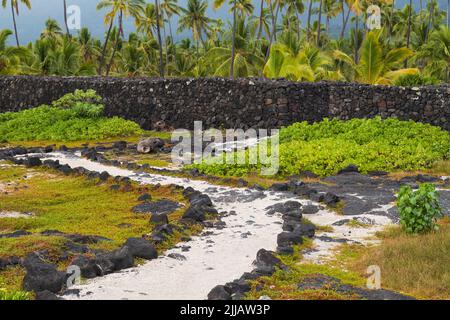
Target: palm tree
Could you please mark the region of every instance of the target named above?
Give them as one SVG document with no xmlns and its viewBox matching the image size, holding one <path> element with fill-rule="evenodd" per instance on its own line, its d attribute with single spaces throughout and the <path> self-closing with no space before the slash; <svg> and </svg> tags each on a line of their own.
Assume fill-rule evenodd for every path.
<svg viewBox="0 0 450 320">
<path fill-rule="evenodd" d="M 355 60 L 343 52 L 338 50 L 334 50 L 334 58 L 339 61 L 341 61 L 351 67 L 355 74 L 354 80 L 364 83 L 371 84 L 391 84 L 399 77 L 406 74 L 414 74 L 419 72 L 417 68 L 401 69 L 394 70 L 406 59 L 414 55 L 413 51 L 405 47 L 390 50 L 385 54 L 383 54 L 384 49 L 380 42 L 380 31 L 372 31 L 367 33 L 360 50 L 361 59 L 355 64 Z"/>
<path fill-rule="evenodd" d="M 275 44 L 272 49 L 270 58 L 264 68 L 264 75 L 269 78 L 276 78 L 283 77 L 295 81 L 315 81 L 332 78 L 341 79 L 342 77 L 339 73 L 328 70 L 332 65 L 331 59 L 319 49 L 309 45 L 307 45 L 297 52 L 292 50 L 283 44 Z"/>
<path fill-rule="evenodd" d="M 307 31 L 306 29 L 307 35 L 307 41 L 309 42 L 311 34 L 311 17 L 312 13 L 313 5 L 314 0 L 309 0 L 308 12 L 307 17 Z"/>
<path fill-rule="evenodd" d="M 408 17 L 408 27 L 406 37 L 406 47 L 409 48 L 410 44 L 411 31 L 412 25 L 412 0 L 409 0 Z"/>
<path fill-rule="evenodd" d="M 16 20 L 16 15 L 19 15 L 19 2 L 24 4 L 28 9 L 31 9 L 31 4 L 30 0 L 9 0 L 12 14 L 14 29 L 17 47 L 21 46 L 20 45 L 17 27 Z M 2 0 L 2 8 L 6 8 L 8 0 Z"/>
<path fill-rule="evenodd" d="M 157 22 L 158 24 L 157 19 L 156 12 L 154 4 L 148 3 L 141 13 L 136 18 L 136 19 L 135 23 L 137 27 L 137 31 L 142 33 L 148 37 L 153 39 L 156 28 Z"/>
<path fill-rule="evenodd" d="M 58 24 L 56 20 L 52 19 L 48 19 L 45 23 L 45 28 L 41 34 L 40 37 L 42 39 L 48 39 L 54 42 L 58 37 L 62 35 L 60 26 Z"/>
<path fill-rule="evenodd" d="M 70 35 L 70 31 L 68 25 L 67 9 L 67 5 L 66 0 L 63 0 L 64 17 L 64 21 L 66 29 L 66 33 L 69 37 Z"/>
<path fill-rule="evenodd" d="M 20 70 L 20 66 L 21 58 L 25 58 L 29 54 L 27 49 L 23 47 L 11 47 L 6 45 L 8 38 L 14 33 L 9 30 L 2 30 L 0 33 L 0 75 L 11 74 L 17 74 Z"/>
<path fill-rule="evenodd" d="M 321 24 L 322 10 L 323 0 L 320 0 L 319 8 L 319 12 L 317 26 L 317 44 L 318 48 L 320 46 L 321 28 Z"/>
<path fill-rule="evenodd" d="M 251 35 L 249 26 L 245 22 L 245 18 L 238 17 L 236 22 L 235 47 L 235 54 L 233 57 L 232 50 L 228 46 L 222 47 L 216 47 L 209 50 L 207 54 L 205 62 L 211 66 L 214 76 L 227 76 L 231 77 L 231 72 L 234 72 L 233 76 L 240 77 L 257 76 L 264 64 L 264 60 L 256 54 L 253 51 L 251 47 Z M 232 70 L 231 65 L 235 65 Z"/>
<path fill-rule="evenodd" d="M 99 69 L 99 73 L 101 76 L 105 57 L 106 53 L 107 46 L 109 39 L 111 31 L 115 19 L 118 15 L 118 36 L 116 39 L 111 59 L 107 69 L 107 75 L 109 74 L 117 49 L 119 42 L 119 38 L 122 38 L 124 34 L 123 27 L 123 18 L 129 15 L 136 17 L 143 8 L 144 0 L 101 0 L 97 6 L 97 10 L 109 9 L 105 16 L 104 22 L 107 26 L 109 23 L 109 27 L 104 46 L 100 63 Z"/>
<path fill-rule="evenodd" d="M 431 35 L 428 43 L 423 46 L 417 53 L 417 59 L 421 60 L 425 60 L 426 65 L 425 68 L 426 73 L 438 78 L 447 82 L 450 80 L 450 28 L 443 26 L 439 30 L 435 30 Z"/>
<path fill-rule="evenodd" d="M 300 38 L 300 34 L 301 26 L 300 16 L 304 11 L 304 7 L 303 0 L 287 0 L 285 1 L 286 15 L 289 17 L 295 16 L 297 21 L 297 37 Z M 289 30 L 291 26 L 289 24 Z M 288 21 L 290 22 L 290 18 Z"/>
<path fill-rule="evenodd" d="M 164 15 L 167 19 L 167 23 L 169 28 L 169 32 L 172 44 L 174 40 L 172 29 L 171 20 L 173 15 L 179 15 L 180 13 L 180 8 L 177 3 L 177 0 L 162 0 L 160 6 L 162 13 L 163 22 L 165 20 Z M 170 64 L 169 63 L 169 52 L 168 45 L 167 41 L 165 41 L 166 49 L 166 65 Z M 174 51 L 174 55 L 176 55 L 176 46 L 173 46 Z M 165 24 L 163 24 L 163 27 L 165 31 Z"/>
<path fill-rule="evenodd" d="M 164 77 L 164 65 L 163 60 L 162 43 L 160 25 L 161 17 L 159 11 L 160 6 L 159 5 L 159 1 L 155 0 L 155 7 L 156 21 L 157 21 L 156 25 L 158 41 L 159 49 L 159 69 L 160 77 Z"/>
<path fill-rule="evenodd" d="M 208 2 L 205 0 L 188 0 L 187 8 L 181 8 L 182 13 L 179 22 L 178 32 L 181 32 L 186 29 L 191 30 L 194 39 L 197 43 L 197 52 L 199 47 L 199 42 L 202 42 L 203 46 L 205 45 L 202 35 L 203 33 L 207 33 L 211 30 L 210 24 L 215 21 L 206 15 L 206 11 L 208 7 Z"/>
<path fill-rule="evenodd" d="M 250 15 L 253 11 L 254 7 L 249 0 L 230 0 L 229 3 L 231 7 L 233 14 L 233 19 L 232 42 L 231 56 L 230 65 L 230 77 L 234 77 L 235 52 L 236 50 L 236 40 L 237 18 L 237 13 L 239 10 L 240 18 L 243 19 L 245 15 Z M 220 8 L 223 4 L 225 0 L 214 0 L 214 8 L 216 9 Z"/>
</svg>

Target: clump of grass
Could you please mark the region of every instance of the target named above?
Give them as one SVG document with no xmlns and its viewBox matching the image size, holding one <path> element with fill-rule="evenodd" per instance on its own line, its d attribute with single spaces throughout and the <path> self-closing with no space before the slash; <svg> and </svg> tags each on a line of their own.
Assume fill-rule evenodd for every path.
<svg viewBox="0 0 450 320">
<path fill-rule="evenodd" d="M 353 295 L 340 293 L 334 291 L 330 288 L 325 288 L 317 290 L 299 290 L 298 285 L 304 278 L 319 275 L 324 275 L 336 278 L 340 280 L 345 284 L 360 286 L 364 285 L 365 279 L 354 272 L 345 271 L 340 268 L 328 265 L 308 264 L 301 264 L 303 250 L 312 248 L 313 244 L 311 239 L 305 239 L 305 243 L 300 246 L 295 246 L 294 255 L 290 256 L 278 256 L 288 268 L 288 271 L 281 270 L 277 270 L 272 276 L 259 278 L 251 283 L 253 289 L 247 294 L 246 298 L 250 300 L 256 300 L 265 295 L 277 300 L 343 300 L 356 298 Z"/>
<path fill-rule="evenodd" d="M 368 266 L 377 265 L 381 268 L 382 276 L 382 287 L 409 294 L 418 298 L 431 299 L 450 299 L 450 218 L 445 218 L 439 221 L 440 229 L 427 234 L 413 235 L 407 234 L 399 227 L 392 227 L 378 234 L 383 240 L 381 245 L 368 248 L 364 247 L 360 248 L 351 247 L 345 250 L 345 265 L 352 270 L 364 274 Z M 348 252 L 353 252 L 353 256 L 349 256 Z"/>
<path fill-rule="evenodd" d="M 358 220 L 352 219 L 350 221 L 345 224 L 348 226 L 354 228 L 367 228 L 371 227 L 371 225 L 366 223 L 364 223 Z"/>
</svg>

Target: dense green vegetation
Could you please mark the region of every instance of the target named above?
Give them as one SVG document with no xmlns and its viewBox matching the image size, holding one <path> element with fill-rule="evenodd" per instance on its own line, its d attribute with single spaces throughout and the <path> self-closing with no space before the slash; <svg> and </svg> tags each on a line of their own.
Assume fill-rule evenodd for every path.
<svg viewBox="0 0 450 320">
<path fill-rule="evenodd" d="M 401 170 L 416 170 L 430 168 L 435 162 L 450 158 L 450 135 L 441 129 L 430 125 L 395 119 L 382 120 L 378 117 L 374 119 L 354 119 L 349 121 L 333 120 L 326 120 L 311 125 L 305 122 L 295 124 L 280 131 L 280 175 L 285 176 L 297 174 L 301 171 L 309 171 L 322 176 L 334 174 L 351 164 L 357 165 L 362 172 L 378 170 L 392 171 Z M 195 166 L 203 173 L 223 175 L 240 175 L 259 172 L 262 165 L 239 164 L 211 164 L 206 162 Z"/>
<path fill-rule="evenodd" d="M 5 300 L 29 300 L 31 297 L 30 293 L 21 291 L 9 291 L 0 287 L 0 301 Z"/>
<path fill-rule="evenodd" d="M 397 205 L 400 215 L 400 222 L 407 233 L 425 233 L 433 230 L 437 230 L 437 219 L 443 216 L 441 207 L 439 201 L 439 196 L 433 184 L 422 184 L 416 192 L 409 186 L 404 186 L 401 188 L 398 196 Z"/>
<path fill-rule="evenodd" d="M 13 32 L 6 30 L 0 32 L 0 74 L 76 75 L 159 76 L 181 77 L 218 76 L 246 77 L 253 76 L 273 78 L 284 77 L 294 80 L 310 81 L 331 80 L 355 81 L 374 84 L 393 84 L 403 75 L 419 74 L 424 76 L 402 81 L 398 85 L 412 85 L 429 84 L 431 78 L 438 82 L 448 82 L 450 78 L 450 31 L 448 27 L 448 8 L 440 9 L 437 0 L 431 0 L 411 8 L 411 2 L 399 9 L 397 1 L 319 0 L 261 0 L 257 2 L 249 0 L 226 1 L 230 8 L 230 18 L 225 21 L 213 19 L 207 15 L 208 7 L 212 5 L 215 10 L 224 5 L 225 0 L 214 0 L 211 5 L 207 0 L 188 0 L 186 7 L 180 6 L 176 0 L 147 1 L 143 0 L 103 0 L 98 2 L 97 9 L 105 11 L 105 39 L 94 39 L 87 28 L 71 34 L 67 25 L 62 29 L 53 18 L 48 20 L 39 39 L 25 46 L 20 43 L 20 29 L 16 26 L 17 14 L 25 6 L 32 11 L 33 0 L 10 0 L 2 3 L 5 10 L 11 11 L 14 18 Z M 372 3 L 381 7 L 382 29 L 376 32 L 369 32 L 365 26 L 367 18 L 367 9 Z M 136 29 L 126 40 L 123 23 L 125 16 L 135 20 Z M 190 31 L 191 36 L 175 42 L 174 30 L 178 32 Z M 15 35 L 15 46 L 7 46 L 7 39 Z M 61 5 L 61 15 L 66 6 L 64 1 Z M 339 27 L 330 27 L 338 22 Z"/>
<path fill-rule="evenodd" d="M 97 96 L 95 92 L 91 90 L 85 92 L 77 90 L 74 94 L 69 94 L 54 102 L 50 105 L 44 105 L 39 107 L 18 112 L 11 112 L 0 114 L 0 141 L 21 141 L 40 140 L 63 141 L 91 140 L 134 135 L 141 133 L 142 131 L 136 123 L 116 117 L 110 118 L 103 116 L 103 105 L 100 104 L 102 98 Z"/>
</svg>

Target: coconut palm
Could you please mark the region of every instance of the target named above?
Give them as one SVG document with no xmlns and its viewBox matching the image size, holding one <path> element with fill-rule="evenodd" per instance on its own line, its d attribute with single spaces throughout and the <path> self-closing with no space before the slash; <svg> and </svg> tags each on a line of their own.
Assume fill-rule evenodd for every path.
<svg viewBox="0 0 450 320">
<path fill-rule="evenodd" d="M 380 42 L 381 31 L 372 31 L 367 33 L 360 49 L 360 59 L 357 64 L 354 59 L 340 50 L 334 50 L 334 58 L 348 65 L 354 72 L 354 78 L 349 80 L 355 80 L 359 82 L 371 84 L 391 84 L 399 77 L 406 74 L 414 74 L 420 71 L 416 68 L 403 69 L 399 68 L 400 64 L 414 55 L 413 51 L 405 47 L 390 50 L 385 54 L 383 54 L 383 48 Z"/>
<path fill-rule="evenodd" d="M 64 15 L 64 21 L 66 29 L 66 33 L 69 37 L 70 36 L 70 32 L 68 24 L 67 7 L 67 1 L 65 0 L 63 0 L 63 7 L 64 11 L 63 9 Z"/>
<path fill-rule="evenodd" d="M 16 19 L 16 15 L 18 16 L 20 12 L 19 7 L 19 3 L 21 3 L 25 5 L 28 9 L 31 9 L 31 4 L 30 0 L 6 0 L 2 0 L 2 7 L 5 8 L 7 7 L 9 1 L 10 6 L 13 20 L 14 31 L 16 42 L 17 47 L 21 46 L 20 45 L 19 37 L 17 27 Z"/>
<path fill-rule="evenodd" d="M 9 30 L 2 30 L 0 33 L 0 75 L 15 74 L 20 72 L 20 66 L 21 58 L 25 58 L 29 54 L 27 49 L 22 47 L 15 47 L 7 46 L 7 41 L 9 37 L 14 33 Z"/>
<path fill-rule="evenodd" d="M 206 15 L 206 11 L 208 7 L 208 2 L 205 0 L 188 0 L 187 8 L 181 8 L 181 15 L 179 21 L 178 32 L 181 32 L 187 29 L 191 31 L 194 39 L 197 43 L 197 52 L 199 47 L 199 42 L 202 42 L 203 46 L 205 45 L 203 38 L 203 34 L 206 33 L 207 34 L 211 29 L 210 24 L 215 21 Z"/>
<path fill-rule="evenodd" d="M 172 28 L 171 20 L 174 15 L 179 15 L 180 13 L 180 7 L 178 4 L 177 0 L 162 0 L 161 4 L 160 4 L 162 15 L 163 21 L 165 21 L 166 19 L 169 28 L 169 32 L 171 40 L 169 40 L 173 43 L 174 42 L 174 38 Z M 165 43 L 166 47 L 166 65 L 170 64 L 169 63 L 169 48 L 168 44 L 167 37 L 165 37 L 166 39 Z M 173 46 L 174 54 L 176 54 L 176 46 Z M 163 29 L 165 34 L 165 24 L 163 24 Z"/>
<path fill-rule="evenodd" d="M 159 73 L 161 77 L 164 77 L 164 69 L 162 45 L 161 32 L 161 23 L 160 23 L 163 19 L 161 15 L 160 14 L 160 5 L 158 0 L 155 0 L 154 6 L 155 8 L 156 22 L 157 20 L 156 26 L 158 43 L 159 47 L 158 51 L 159 53 Z"/>
<path fill-rule="evenodd" d="M 231 10 L 233 14 L 233 20 L 232 25 L 233 23 L 232 36 L 232 42 L 230 66 L 230 71 L 229 73 L 230 77 L 234 77 L 234 70 L 236 45 L 237 19 L 237 14 L 239 13 L 240 18 L 243 22 L 244 17 L 252 14 L 254 8 L 252 4 L 249 0 L 230 0 L 229 5 L 231 6 Z M 220 8 L 223 4 L 225 0 L 214 0 L 214 8 L 216 9 Z"/>
<path fill-rule="evenodd" d="M 416 58 L 419 60 L 424 60 L 426 65 L 425 68 L 425 72 L 435 77 L 448 82 L 450 79 L 450 28 L 443 26 L 438 30 L 434 31 L 431 35 L 428 43 L 421 48 L 418 52 Z"/>
<path fill-rule="evenodd" d="M 231 71 L 234 72 L 233 77 L 239 77 L 256 76 L 262 68 L 264 64 L 264 60 L 256 54 L 254 52 L 251 47 L 251 37 L 249 27 L 245 22 L 245 18 L 238 18 L 236 22 L 237 27 L 235 37 L 235 54 L 233 60 L 232 49 L 227 46 L 223 47 L 216 47 L 209 50 L 206 57 L 206 63 L 212 67 L 212 74 L 215 76 L 231 76 Z M 234 68 L 229 67 L 234 63 Z"/>
<path fill-rule="evenodd" d="M 41 34 L 40 38 L 43 39 L 48 39 L 55 43 L 58 38 L 62 35 L 61 29 L 59 25 L 56 20 L 52 19 L 48 19 L 45 23 L 45 28 Z"/>
<path fill-rule="evenodd" d="M 322 52 L 317 48 L 310 45 L 306 45 L 299 51 L 297 53 L 283 44 L 275 44 L 272 49 L 270 58 L 264 68 L 264 75 L 269 78 L 276 78 L 283 77 L 295 81 L 315 81 L 332 78 L 339 79 L 343 78 L 341 77 L 338 72 L 331 71 L 330 68 L 332 64 L 331 58 Z"/>
<path fill-rule="evenodd" d="M 97 10 L 109 10 L 106 14 L 104 19 L 105 25 L 109 25 L 108 31 L 106 37 L 100 61 L 99 69 L 99 73 L 101 76 L 104 63 L 105 57 L 108 44 L 110 37 L 114 21 L 118 16 L 118 32 L 119 38 L 123 36 L 123 18 L 129 15 L 136 17 L 143 10 L 144 0 L 101 0 L 97 6 Z M 116 40 L 110 64 L 108 65 L 107 74 L 109 73 L 116 51 L 117 51 L 118 39 Z"/>
</svg>

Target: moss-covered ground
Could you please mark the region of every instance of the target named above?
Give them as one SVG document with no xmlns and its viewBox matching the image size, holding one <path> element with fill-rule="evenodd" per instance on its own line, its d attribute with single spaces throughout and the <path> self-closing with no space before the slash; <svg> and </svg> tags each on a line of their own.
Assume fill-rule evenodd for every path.
<svg viewBox="0 0 450 320">
<path fill-rule="evenodd" d="M 44 236 L 39 233 L 45 230 L 56 230 L 69 234 L 94 235 L 111 239 L 88 245 L 92 249 L 111 250 L 120 247 L 129 237 L 138 237 L 151 233 L 153 226 L 149 221 L 149 215 L 132 213 L 132 207 L 140 203 L 137 198 L 144 193 L 151 194 L 152 200 L 169 199 L 184 205 L 169 216 L 171 223 L 178 224 L 187 204 L 180 191 L 168 186 L 142 186 L 132 183 L 130 189 L 123 186 L 118 190 L 112 190 L 111 186 L 116 183 L 112 180 L 102 182 L 75 175 L 66 176 L 58 172 L 42 168 L 27 168 L 0 162 L 0 212 L 8 212 L 31 213 L 29 218 L 0 218 L 0 235 L 20 230 L 29 232 L 32 234 L 15 238 L 0 238 L 0 258 L 15 256 L 22 257 L 37 250 L 47 250 L 50 256 L 58 257 L 67 239 L 62 236 Z M 0 272 L 0 288 L 7 288 L 9 293 L 20 289 L 24 271 L 21 267 L 13 267 Z M 179 242 L 182 236 L 188 236 L 200 231 L 200 226 L 193 226 L 189 231 L 177 232 L 166 242 L 157 249 L 161 251 Z"/>
</svg>

